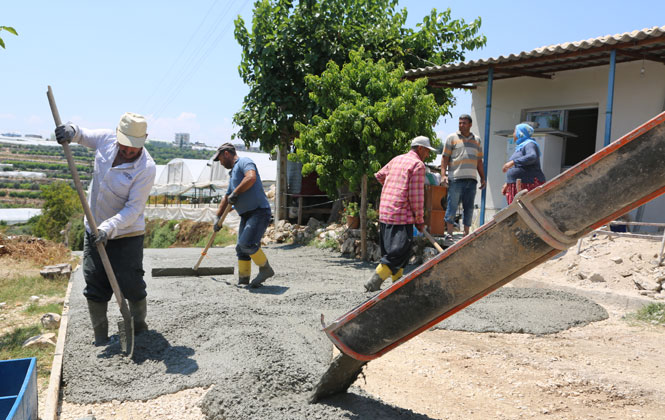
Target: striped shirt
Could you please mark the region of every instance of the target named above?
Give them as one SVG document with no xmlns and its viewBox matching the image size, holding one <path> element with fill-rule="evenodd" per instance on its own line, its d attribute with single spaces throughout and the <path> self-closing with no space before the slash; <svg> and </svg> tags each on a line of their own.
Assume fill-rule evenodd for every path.
<svg viewBox="0 0 665 420">
<path fill-rule="evenodd" d="M 415 151 L 412 151 L 394 158 L 378 172 L 374 176 L 383 186 L 380 200 L 379 215 L 379 222 L 392 225 L 417 224 L 424 223 L 424 200 L 425 166 Z"/>
<path fill-rule="evenodd" d="M 478 162 L 483 160 L 483 155 L 482 146 L 479 138 L 472 133 L 466 138 L 459 131 L 451 134 L 447 137 L 443 151 L 443 156 L 449 158 L 448 171 L 449 180 L 470 179 L 476 180 Z"/>
</svg>

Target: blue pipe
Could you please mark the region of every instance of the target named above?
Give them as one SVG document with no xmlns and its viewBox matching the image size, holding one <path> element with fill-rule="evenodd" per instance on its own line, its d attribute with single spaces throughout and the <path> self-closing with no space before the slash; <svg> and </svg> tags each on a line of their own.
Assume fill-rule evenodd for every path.
<svg viewBox="0 0 665 420">
<path fill-rule="evenodd" d="M 487 99 L 486 106 L 485 129 L 483 152 L 483 166 L 486 182 L 486 187 L 482 190 L 481 197 L 480 222 L 480 226 L 484 225 L 485 219 L 486 195 L 487 190 L 489 149 L 490 129 L 490 123 L 492 100 L 493 74 L 493 69 L 491 66 L 488 70 Z"/>
<path fill-rule="evenodd" d="M 612 50 L 610 56 L 610 64 L 608 80 L 608 86 L 607 103 L 606 114 L 605 129 L 604 146 L 608 146 L 610 144 L 611 134 L 613 103 L 614 85 L 615 77 L 616 55 L 616 50 Z"/>
</svg>

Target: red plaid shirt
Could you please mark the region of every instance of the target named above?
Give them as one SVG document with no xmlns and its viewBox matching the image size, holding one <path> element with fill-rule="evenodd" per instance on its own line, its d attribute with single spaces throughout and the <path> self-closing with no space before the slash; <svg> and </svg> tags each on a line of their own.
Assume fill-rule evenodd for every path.
<svg viewBox="0 0 665 420">
<path fill-rule="evenodd" d="M 383 186 L 380 200 L 379 221 L 386 224 L 399 225 L 424 223 L 424 201 L 425 165 L 414 150 L 394 158 L 378 172 L 374 176 Z"/>
</svg>

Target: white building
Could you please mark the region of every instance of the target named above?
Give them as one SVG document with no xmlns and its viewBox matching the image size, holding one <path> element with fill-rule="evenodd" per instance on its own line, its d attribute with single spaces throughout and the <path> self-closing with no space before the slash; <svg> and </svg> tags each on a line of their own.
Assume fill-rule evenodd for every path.
<svg viewBox="0 0 665 420">
<path fill-rule="evenodd" d="M 480 209 L 480 218 L 486 221 L 507 204 L 500 190 L 506 178 L 501 169 L 513 152 L 512 133 L 516 124 L 525 121 L 536 121 L 540 123 L 536 138 L 540 146 L 543 171 L 549 180 L 665 110 L 665 26 L 627 33 L 544 47 L 517 54 L 442 66 L 410 70 L 405 73 L 409 79 L 427 76 L 432 86 L 472 89 L 472 108 L 469 112 L 473 119 L 472 132 L 480 136 L 485 150 L 488 185 L 485 194 L 478 194 L 476 202 Z M 665 222 L 665 196 L 662 196 L 631 212 L 631 219 L 644 222 Z"/>
<path fill-rule="evenodd" d="M 185 147 L 189 147 L 190 141 L 190 137 L 189 133 L 175 133 L 175 138 L 174 143 L 177 147 L 181 148 Z"/>
</svg>

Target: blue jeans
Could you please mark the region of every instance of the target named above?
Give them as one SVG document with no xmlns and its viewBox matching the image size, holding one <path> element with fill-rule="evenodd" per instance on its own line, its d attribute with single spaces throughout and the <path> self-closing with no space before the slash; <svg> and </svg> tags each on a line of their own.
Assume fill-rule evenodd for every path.
<svg viewBox="0 0 665 420">
<path fill-rule="evenodd" d="M 238 234 L 238 238 L 236 248 L 236 254 L 239 260 L 251 260 L 250 256 L 259 250 L 261 243 L 261 239 L 267 228 L 270 222 L 271 216 L 271 210 L 268 208 L 260 208 L 249 211 L 242 214 Z"/>
<path fill-rule="evenodd" d="M 462 202 L 463 210 L 463 222 L 464 226 L 471 226 L 473 215 L 475 196 L 477 188 L 477 181 L 473 179 L 461 179 L 459 180 L 454 180 L 449 182 L 449 186 L 447 198 L 447 207 L 445 217 L 445 221 L 448 223 L 453 224 L 460 201 Z"/>
</svg>

